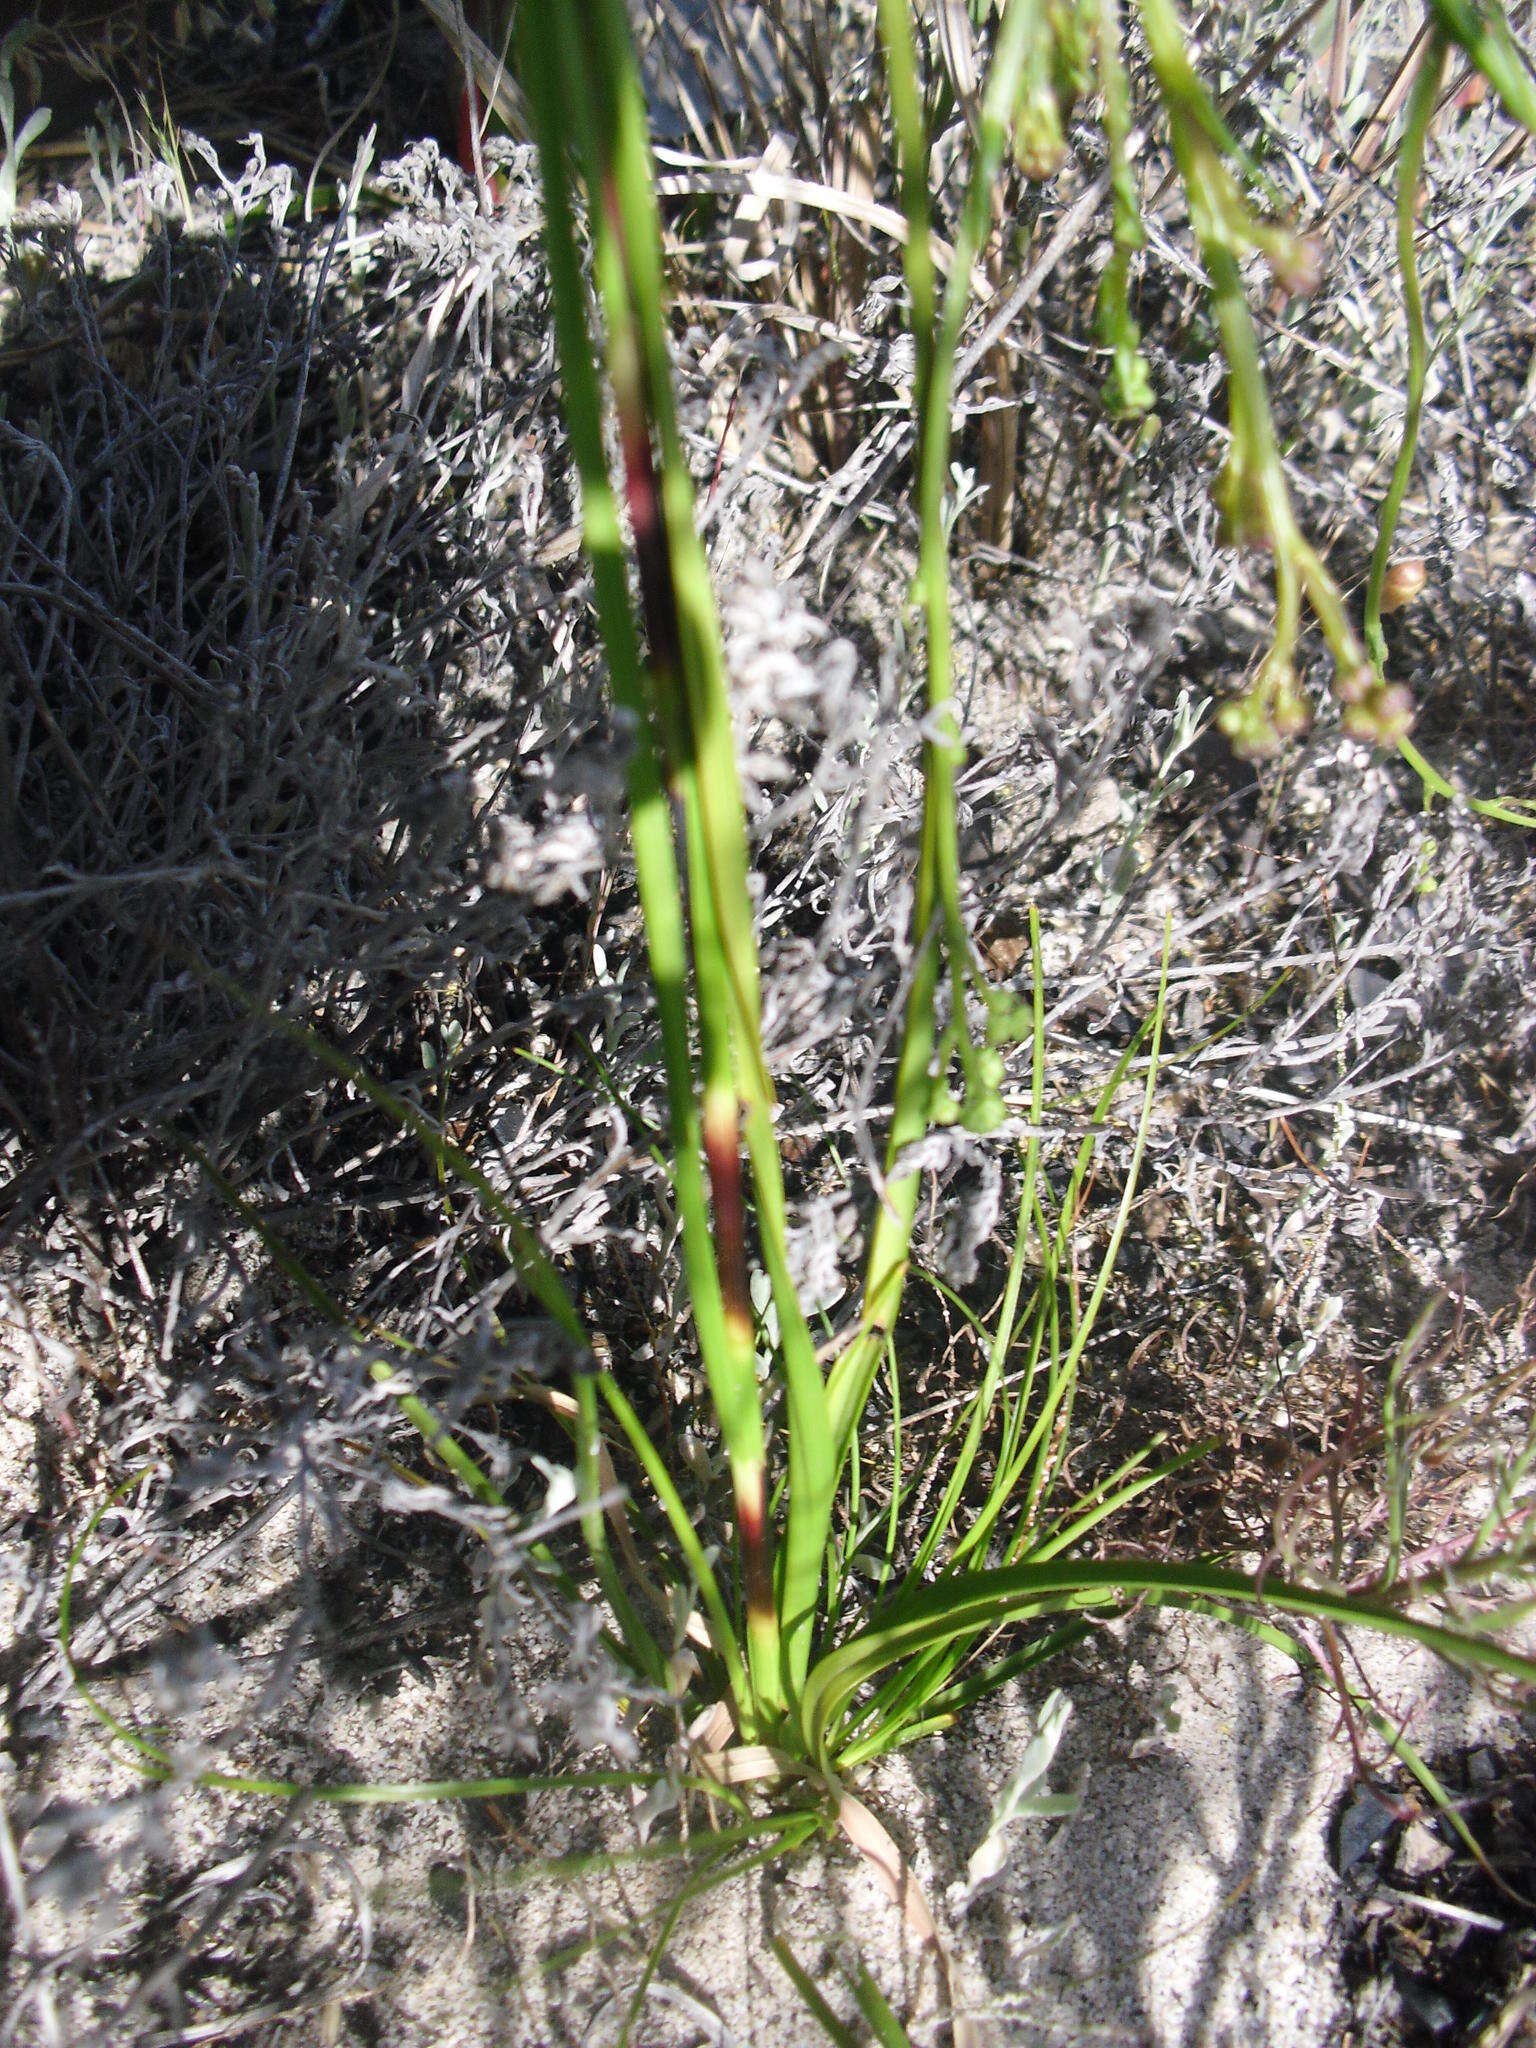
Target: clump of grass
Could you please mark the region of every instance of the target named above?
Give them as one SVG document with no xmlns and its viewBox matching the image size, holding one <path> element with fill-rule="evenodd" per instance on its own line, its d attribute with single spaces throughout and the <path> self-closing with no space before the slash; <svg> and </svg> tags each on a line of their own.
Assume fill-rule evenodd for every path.
<svg viewBox="0 0 1536 2048">
<path fill-rule="evenodd" d="M 285 1089 L 227 999 L 191 971 L 210 958 L 273 990 L 309 973 L 319 1015 L 441 857 L 474 840 L 464 778 L 443 775 L 435 753 L 437 706 L 415 688 L 411 652 L 436 631 L 432 578 L 459 572 L 419 551 L 415 527 L 425 478 L 404 447 L 368 501 L 323 494 L 313 477 L 313 451 L 350 440 L 368 384 L 360 328 L 345 306 L 344 218 L 308 234 L 270 223 L 293 199 L 291 174 L 276 168 L 235 183 L 233 231 L 153 234 L 134 274 L 110 283 L 88 273 L 73 235 L 56 225 L 12 250 L 10 344 L 28 367 L 0 428 L 0 634 L 12 679 L 2 735 L 0 1099 L 29 1152 L 30 1207 L 89 1158 L 135 1177 L 167 1158 L 157 1120 L 202 1116 L 213 1099 L 224 1137 L 260 1124 Z"/>
<path fill-rule="evenodd" d="M 931 1585 L 923 1583 L 965 1492 L 966 1459 L 917 1555 L 909 1583 L 836 1650 L 845 1622 L 834 1601 L 827 1628 L 818 1627 L 832 1506 L 876 1372 L 892 1339 L 908 1261 L 915 1183 L 904 1157 L 937 1119 L 984 1133 L 1002 1120 L 1000 1046 L 1026 1034 L 1034 1039 L 1034 1120 L 1044 1073 L 1037 952 L 1034 1018 L 987 990 L 961 918 L 953 777 L 960 755 L 953 714 L 945 512 L 953 367 L 973 259 L 986 230 L 991 181 L 1005 149 L 1052 101 L 1035 38 L 1064 33 L 1026 5 L 1005 10 L 974 115 L 975 143 L 949 278 L 939 294 L 929 247 L 927 133 L 911 23 L 899 0 L 880 13 L 908 229 L 904 251 L 917 365 L 919 574 L 928 696 L 924 813 L 911 938 L 915 965 L 905 1005 L 881 1205 L 871 1237 L 858 1327 L 822 1377 L 787 1269 L 782 1186 L 760 1044 L 755 950 L 742 859 L 744 835 L 712 596 L 694 528 L 691 486 L 673 416 L 645 114 L 621 7 L 606 5 L 587 50 L 557 8 L 522 21 L 524 76 L 538 129 L 566 399 L 614 689 L 636 725 L 630 795 L 652 967 L 665 1009 L 674 1156 L 700 1343 L 735 1475 L 748 1659 L 715 1640 L 747 1741 L 764 1737 L 836 1778 L 845 1701 L 891 1664 L 906 1670 L 861 1709 L 861 1758 L 931 1719 L 969 1645 L 1015 1614 L 1122 1599 L 1134 1589 L 1181 1600 L 1242 1599 L 1241 1581 L 1190 1568 L 1061 1565 L 1086 1531 L 1072 1518 L 1041 1544 L 1078 1364 L 1119 1248 L 1117 1228 L 1082 1316 L 1060 1340 L 1048 1246 L 1064 1258 L 1069 1227 L 1047 1222 L 1038 1153 L 1028 1151 L 1013 1283 L 970 1425 L 981 1435 L 1012 1343 L 1029 1236 L 1047 1273 L 1036 1295 L 1027 1389 L 1040 1369 L 1041 1411 L 1011 1402 L 992 1494 Z M 1311 259 L 1297 237 L 1253 212 L 1227 164 L 1238 153 L 1189 64 L 1174 11 L 1158 3 L 1141 11 L 1232 374 L 1233 450 L 1216 490 L 1236 540 L 1266 539 L 1276 552 L 1281 624 L 1270 679 L 1289 663 L 1302 590 L 1319 613 L 1364 730 L 1393 739 L 1385 703 L 1353 689 L 1364 661 L 1330 580 L 1291 516 L 1236 259 L 1255 246 L 1296 287 Z M 777 1317 L 789 1436 L 782 1560 L 773 1553 L 746 1287 L 743 1151 Z M 601 410 L 576 240 L 569 144 L 581 171 L 640 598 L 640 620 L 630 610 L 600 432 Z M 1431 1637 L 1432 1625 L 1367 1604 L 1359 1618 Z M 1264 684 L 1243 715 L 1273 729 L 1280 695 Z M 1150 1020 L 1143 1130 L 1156 1077 L 1162 1007 Z M 1267 1584 L 1271 1604 L 1329 1602 L 1338 1595 Z M 617 1414 L 649 1472 L 658 1463 L 618 1396 Z M 696 1071 L 683 1012 L 691 991 L 699 1036 Z M 1070 1218 L 1089 1156 L 1083 1153 L 1060 1213 Z M 681 820 L 681 864 L 664 813 L 669 794 Z M 1109 1505 L 1146 1481 L 1119 1475 Z M 998 1575 L 984 1561 L 999 1540 L 1008 1567 Z"/>
</svg>

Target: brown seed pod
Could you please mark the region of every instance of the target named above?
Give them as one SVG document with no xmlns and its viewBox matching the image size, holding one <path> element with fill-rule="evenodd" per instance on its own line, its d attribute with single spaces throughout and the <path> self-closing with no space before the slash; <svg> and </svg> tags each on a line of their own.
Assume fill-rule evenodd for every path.
<svg viewBox="0 0 1536 2048">
<path fill-rule="evenodd" d="M 1399 610 L 1414 601 L 1423 591 L 1427 582 L 1427 565 L 1422 558 L 1400 558 L 1389 563 L 1383 578 L 1380 609 L 1383 614 Z"/>
<path fill-rule="evenodd" d="M 1363 660 L 1352 668 L 1341 665 L 1336 671 L 1334 681 L 1334 693 L 1340 702 L 1348 706 L 1357 705 L 1365 701 L 1378 686 L 1377 676 L 1370 663 Z"/>
<path fill-rule="evenodd" d="M 1271 269 L 1277 283 L 1285 293 L 1297 297 L 1307 297 L 1316 291 L 1323 277 L 1326 258 L 1326 245 L 1322 236 L 1315 233 L 1302 235 L 1288 232 L 1276 239 L 1270 253 Z"/>
</svg>

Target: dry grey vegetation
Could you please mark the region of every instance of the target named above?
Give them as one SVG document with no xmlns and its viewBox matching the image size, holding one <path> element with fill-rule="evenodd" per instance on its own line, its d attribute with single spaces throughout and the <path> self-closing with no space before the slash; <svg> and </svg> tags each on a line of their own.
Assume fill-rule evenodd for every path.
<svg viewBox="0 0 1536 2048">
<path fill-rule="evenodd" d="M 0 341 L 0 2042 L 469 2042 L 613 2039 L 681 1875 L 622 1862 L 658 1815 L 560 1794 L 331 1808 L 199 1789 L 203 1770 L 309 1782 L 464 1778 L 662 1754 L 683 1733 L 653 1709 L 637 1736 L 588 1606 L 555 1590 L 532 1556 L 545 1538 L 574 1559 L 558 1395 L 567 1360 L 518 1298 L 498 1224 L 357 1082 L 403 1097 L 484 1167 L 561 1261 L 702 1509 L 718 1496 L 656 1150 L 663 1104 L 608 713 L 578 554 L 531 164 L 492 144 L 492 213 L 426 128 L 446 133 L 449 76 L 407 10 L 377 4 L 78 11 L 7 61 L 21 111 L 50 96 L 7 241 Z M 1091 137 L 1021 218 L 967 336 L 956 540 L 969 906 L 996 976 L 1026 988 L 1029 905 L 1046 947 L 1049 1129 L 1075 1144 L 1083 1107 L 1152 1003 L 1170 928 L 1170 1051 L 1111 1310 L 1080 1417 L 1079 1483 L 1151 1430 L 1217 1447 L 1105 1533 L 1153 1554 L 1174 1545 L 1362 1570 L 1382 1527 L 1383 1376 L 1411 1322 L 1444 1298 L 1410 1376 L 1418 1462 L 1410 1546 L 1448 1545 L 1485 1510 L 1499 1460 L 1527 1439 L 1536 1295 L 1536 865 L 1528 836 L 1437 805 L 1332 714 L 1273 761 L 1242 764 L 1212 730 L 1266 629 L 1265 568 L 1216 545 L 1221 375 L 1164 164 L 1149 143 L 1140 171 L 1154 232 L 1138 284 L 1162 431 L 1130 446 L 1100 410 L 1090 312 L 1104 229 Z M 868 1211 L 904 961 L 919 749 L 900 599 L 911 565 L 910 356 L 893 245 L 784 204 L 741 203 L 753 159 L 853 190 L 849 161 L 877 106 L 867 8 L 785 8 L 836 60 L 828 89 L 742 4 L 736 66 L 659 7 L 645 21 L 661 126 L 675 144 L 676 366 L 720 586 L 757 847 L 775 1079 L 805 1282 L 834 1331 Z M 1516 2041 L 1534 1997 L 1530 1912 L 1489 1884 L 1375 1742 L 1245 1650 L 1121 1624 L 1037 1691 L 880 1776 L 881 1809 L 941 1901 L 985 1824 L 1049 1682 L 1076 1715 L 1057 1760 L 1084 1803 L 1017 1839 L 1001 1889 L 951 1920 L 968 1993 L 1002 2041 Z M 1422 237 L 1431 318 L 1446 336 L 1402 550 L 1427 563 L 1424 598 L 1390 622 L 1423 751 L 1469 790 L 1528 789 L 1536 739 L 1536 171 L 1487 106 L 1452 104 L 1436 130 Z M 1407 46 L 1407 11 L 1365 7 L 1348 99 L 1330 108 L 1314 9 L 1212 9 L 1202 45 L 1300 213 L 1327 213 L 1327 270 L 1309 302 L 1266 305 L 1268 363 L 1293 485 L 1347 588 L 1360 580 L 1400 415 L 1405 366 L 1382 157 L 1367 174 L 1340 158 Z M 899 1928 L 860 1871 L 829 1851 L 680 1913 L 634 2037 L 645 2041 L 805 2040 L 813 2028 L 762 1938 L 775 1924 L 833 1984 L 854 1945 L 903 1993 Z M 1533 1751 L 1520 1725 L 1404 1663 L 1369 1666 L 1518 1892 L 1533 1878 Z M 1005 1262 L 1017 1170 L 1008 1136 L 933 1140 L 921 1250 L 927 1271 L 985 1308 Z M 370 1329 L 420 1346 L 411 1374 L 519 1505 L 470 1516 L 370 1373 Z M 939 1286 L 916 1290 L 904 1456 L 934 1461 L 976 1343 Z M 1197 1961 L 1156 1962 L 1189 1812 L 1217 1785 Z M 170 1760 L 162 1784 L 91 1719 L 59 1653 L 65 1571 L 94 1509 L 115 1500 L 78 1554 L 71 1650 L 94 1695 Z M 1106 1138 L 1080 1233 L 1086 1270 L 1120 1191 L 1129 1133 Z M 1309 1894 L 1301 1949 L 1265 1951 L 1286 1881 Z M 1005 402 L 1019 435 L 1008 509 L 986 501 Z M 943 2032 L 915 1963 L 903 1990 L 916 2039 Z"/>
</svg>

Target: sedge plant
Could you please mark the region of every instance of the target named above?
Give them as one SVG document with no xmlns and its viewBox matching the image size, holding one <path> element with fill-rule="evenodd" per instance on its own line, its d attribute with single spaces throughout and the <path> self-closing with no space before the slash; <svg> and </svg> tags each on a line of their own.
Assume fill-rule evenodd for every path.
<svg viewBox="0 0 1536 2048">
<path fill-rule="evenodd" d="M 1137 1601 L 1218 1615 L 1317 1669 L 1306 1639 L 1354 1624 L 1409 1638 L 1470 1670 L 1536 1684 L 1536 1661 L 1511 1648 L 1496 1622 L 1529 1577 L 1528 1545 L 1485 1530 L 1472 1587 L 1463 1562 L 1405 1569 L 1397 1506 L 1390 1568 L 1370 1590 L 1220 1563 L 1101 1555 L 1104 1526 L 1200 1452 L 1150 1441 L 1082 1494 L 1068 1485 L 1067 1458 L 1092 1340 L 1131 1218 L 1163 1054 L 1168 958 L 1154 1006 L 1090 1106 L 1082 1141 L 1063 1163 L 1045 1147 L 1046 1032 L 1041 933 L 1032 913 L 1027 998 L 988 985 L 963 917 L 956 783 L 964 757 L 955 698 L 947 503 L 958 346 L 1004 155 L 1040 175 L 1072 99 L 1094 85 L 1104 96 L 1115 233 L 1097 313 L 1113 411 L 1135 415 L 1150 395 L 1127 285 L 1139 237 L 1117 1 L 1010 0 L 998 13 L 969 120 L 970 154 L 949 263 L 938 269 L 931 230 L 930 93 L 906 0 L 878 0 L 915 358 L 917 569 L 911 599 L 924 666 L 923 803 L 887 1130 L 857 1309 L 835 1347 L 821 1346 L 795 1279 L 774 1089 L 764 1038 L 748 837 L 721 630 L 672 383 L 661 229 L 643 93 L 623 0 L 526 0 L 515 20 L 516 71 L 539 161 L 560 380 L 602 653 L 624 735 L 629 836 L 666 1084 L 665 1166 L 677 1218 L 691 1327 L 729 1480 L 729 1511 L 702 1517 L 697 1481 L 668 1460 L 536 1237 L 482 1172 L 416 1111 L 311 1032 L 285 1027 L 411 1132 L 496 1221 L 512 1267 L 579 1358 L 570 1393 L 552 1407 L 573 1431 L 577 1516 L 611 1651 L 640 1702 L 661 1698 L 724 1715 L 730 1734 L 698 1778 L 732 1810 L 710 1882 L 796 1844 L 825 1819 L 849 1820 L 849 1778 L 875 1757 L 949 1726 L 984 1695 Z M 1301 722 L 1295 651 L 1304 599 L 1322 628 L 1355 729 L 1388 745 L 1403 739 L 1403 704 L 1383 675 L 1375 614 L 1360 645 L 1326 568 L 1291 512 L 1240 265 L 1253 255 L 1301 289 L 1315 253 L 1256 203 L 1259 180 L 1197 77 L 1172 0 L 1139 0 L 1138 12 L 1230 374 L 1231 450 L 1215 491 L 1230 537 L 1274 551 L 1277 641 L 1252 691 L 1225 719 L 1234 742 L 1260 752 Z M 920 1494 L 903 1477 L 904 1293 L 913 1270 L 919 1140 L 950 1124 L 1020 1146 L 1020 1191 L 1002 1303 L 980 1333 L 984 1369 L 955 1414 L 940 1484 Z M 374 1376 L 487 1518 L 506 1508 L 489 1478 L 412 1390 L 408 1346 L 366 1327 Z M 1100 1144 L 1123 1096 L 1139 1090 L 1129 1162 L 1091 1282 L 1079 1274 L 1079 1229 Z M 1453 40 L 1494 75 L 1511 60 L 1483 9 L 1436 4 L 1434 64 Z M 1017 1140 L 999 1136 L 1007 1048 L 1027 1064 L 1027 1115 Z M 484 1785 L 329 1789 L 332 1798 L 474 1796 Z M 573 1594 L 581 1569 L 553 1538 L 535 1556 Z M 173 1759 L 91 1701 L 154 1773 Z M 764 1372 L 753 1269 L 766 1277 L 774 1341 Z M 748 1808 L 741 1786 L 784 1790 L 777 1818 Z M 290 1795 L 307 1788 L 229 1776 L 208 1782 Z M 676 1597 L 690 1615 L 691 1661 L 676 1656 Z M 1430 1791 L 1434 1778 L 1394 1730 L 1381 1728 Z"/>
<path fill-rule="evenodd" d="M 912 913 L 912 948 L 880 1187 L 856 1321 L 828 1363 L 820 1359 L 792 1275 L 772 1082 L 764 1055 L 745 821 L 718 618 L 672 393 L 660 230 L 644 103 L 622 0 L 554 0 L 519 11 L 519 66 L 540 157 L 560 370 L 599 624 L 616 704 L 626 716 L 631 837 L 668 1086 L 671 1167 L 696 1341 L 731 1476 L 734 1524 L 710 1532 L 716 1553 L 734 1558 L 737 1598 L 698 1539 L 683 1495 L 612 1372 L 591 1364 L 586 1415 L 602 1404 L 641 1484 L 653 1492 L 697 1585 L 709 1646 L 706 1674 L 729 1700 L 737 1737 L 766 1756 L 765 1770 L 837 1787 L 840 1773 L 949 1722 L 972 1700 L 1087 1626 L 1082 1617 L 1144 1598 L 1230 1614 L 1274 1635 L 1266 1611 L 1407 1633 L 1457 1659 L 1528 1682 L 1536 1668 L 1484 1629 L 1458 1631 L 1414 1607 L 1437 1590 L 1424 1580 L 1381 1599 L 1245 1575 L 1213 1564 L 1086 1560 L 1089 1533 L 1177 1464 L 1151 1443 L 1090 1493 L 1069 1503 L 1061 1481 L 1075 1395 L 1134 1197 L 1162 1048 L 1163 998 L 1117 1066 L 1062 1186 L 1054 1188 L 1040 1142 L 1045 1042 L 1038 928 L 1032 930 L 1033 1005 L 986 985 L 962 919 L 955 780 L 963 756 L 954 703 L 945 502 L 957 347 L 999 163 L 1041 103 L 1041 38 L 1056 35 L 1062 10 L 1019 0 L 1002 10 L 974 115 L 968 179 L 947 277 L 932 260 L 925 92 L 906 0 L 881 0 L 879 16 L 904 216 L 906 278 L 916 355 L 918 566 L 913 593 L 925 657 L 924 798 Z M 1003 1122 L 1003 1047 L 1021 1039 L 1031 1046 L 1031 1119 L 1008 1285 L 937 1505 L 914 1526 L 894 1457 L 885 1525 L 861 1500 L 859 1454 L 882 1370 L 900 1391 L 899 1312 L 909 1271 L 918 1180 L 910 1149 L 937 1123 L 985 1134 Z M 1332 645 L 1356 724 L 1394 740 L 1398 709 L 1348 626 L 1330 578 L 1291 516 L 1237 262 L 1252 247 L 1302 282 L 1305 246 L 1254 212 L 1228 161 L 1235 148 L 1195 76 L 1168 0 L 1145 0 L 1140 13 L 1207 268 L 1233 382 L 1233 452 L 1217 491 L 1236 539 L 1262 533 L 1275 548 L 1282 628 L 1270 676 L 1245 716 L 1284 723 L 1284 675 L 1304 593 Z M 1133 1156 L 1107 1245 L 1087 1297 L 1060 1284 L 1097 1137 L 1136 1061 L 1145 1072 Z M 1121 277 L 1110 280 L 1103 313 L 1122 397 L 1138 387 Z M 778 1339 L 767 1384 L 759 1378 L 749 1280 L 754 1246 L 770 1288 Z M 844 1562 L 855 1546 L 885 1542 L 879 1594 L 857 1606 Z M 1092 11 L 1124 154 L 1115 8 Z M 783 1456 L 770 1459 L 769 1401 L 783 1394 Z M 1118 180 L 1117 249 L 1134 246 L 1128 196 Z M 610 481 L 604 427 L 611 417 L 622 482 Z M 1020 1647 L 999 1639 L 1019 1621 L 1043 1623 Z"/>
</svg>

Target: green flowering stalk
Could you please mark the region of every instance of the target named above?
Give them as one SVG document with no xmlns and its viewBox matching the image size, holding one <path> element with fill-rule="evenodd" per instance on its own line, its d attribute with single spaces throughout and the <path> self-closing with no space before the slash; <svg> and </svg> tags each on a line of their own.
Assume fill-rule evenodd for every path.
<svg viewBox="0 0 1536 2048">
<path fill-rule="evenodd" d="M 1122 55 L 1119 0 L 1098 0 L 1096 53 L 1098 73 L 1103 95 L 1103 124 L 1109 151 L 1113 223 L 1111 256 L 1100 282 L 1095 314 L 1096 336 L 1113 360 L 1104 387 L 1105 406 L 1114 418 L 1135 420 L 1151 410 L 1154 400 L 1150 371 L 1142 346 L 1141 331 L 1129 308 L 1129 278 L 1132 259 L 1143 248 L 1146 238 L 1129 157 L 1130 113 L 1128 88 Z"/>
<path fill-rule="evenodd" d="M 1249 253 L 1263 256 L 1280 286 L 1294 294 L 1312 290 L 1318 281 L 1321 256 L 1315 240 L 1254 213 L 1228 164 L 1244 158 L 1192 65 L 1173 0 L 1139 0 L 1140 13 L 1176 160 L 1212 295 L 1212 305 L 1228 370 L 1230 450 L 1213 487 L 1222 538 L 1230 546 L 1267 548 L 1274 555 L 1277 609 L 1273 643 L 1246 693 L 1221 708 L 1218 721 L 1240 755 L 1271 754 L 1310 717 L 1297 666 L 1303 597 L 1320 625 L 1334 661 L 1334 686 L 1349 731 L 1382 745 L 1396 745 L 1412 720 L 1408 693 L 1378 675 L 1348 620 L 1337 586 L 1294 518 L 1239 264 Z"/>
</svg>

